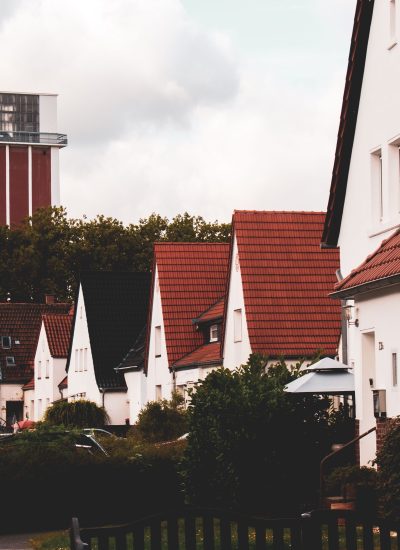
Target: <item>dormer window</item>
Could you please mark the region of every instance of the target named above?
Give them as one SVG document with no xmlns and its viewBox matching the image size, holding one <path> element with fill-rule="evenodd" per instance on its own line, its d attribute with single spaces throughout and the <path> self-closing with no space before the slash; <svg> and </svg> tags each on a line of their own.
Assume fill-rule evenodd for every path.
<svg viewBox="0 0 400 550">
<path fill-rule="evenodd" d="M 218 325 L 215 324 L 210 326 L 210 342 L 217 342 L 219 338 L 219 334 Z"/>
<path fill-rule="evenodd" d="M 6 366 L 15 366 L 15 357 L 13 356 L 6 356 Z"/>
<path fill-rule="evenodd" d="M 10 349 L 11 347 L 11 337 L 9 336 L 2 336 L 1 339 L 2 348 L 5 349 Z"/>
</svg>

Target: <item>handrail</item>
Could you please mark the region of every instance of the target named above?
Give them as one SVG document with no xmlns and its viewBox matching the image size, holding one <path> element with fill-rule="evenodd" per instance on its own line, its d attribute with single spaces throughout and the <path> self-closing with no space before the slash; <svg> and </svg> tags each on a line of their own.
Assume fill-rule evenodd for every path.
<svg viewBox="0 0 400 550">
<path fill-rule="evenodd" d="M 49 132 L 34 132 L 18 131 L 8 132 L 0 131 L 0 142 L 9 143 L 27 143 L 50 144 L 66 146 L 68 142 L 66 134 L 62 134 Z"/>
<path fill-rule="evenodd" d="M 376 426 L 367 431 L 346 443 L 338 449 L 335 450 L 329 454 L 324 457 L 323 458 L 320 463 L 320 507 L 323 508 L 323 501 L 324 485 L 323 472 L 323 468 L 326 462 L 331 458 L 348 447 L 361 439 L 370 433 L 376 430 Z"/>
</svg>

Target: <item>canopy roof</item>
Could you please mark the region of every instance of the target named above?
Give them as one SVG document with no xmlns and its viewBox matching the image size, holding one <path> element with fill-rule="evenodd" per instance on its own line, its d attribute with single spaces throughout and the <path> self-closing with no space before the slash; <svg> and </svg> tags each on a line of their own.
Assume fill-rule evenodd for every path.
<svg viewBox="0 0 400 550">
<path fill-rule="evenodd" d="M 290 393 L 303 393 L 324 394 L 333 395 L 338 394 L 340 395 L 353 393 L 355 391 L 354 384 L 354 375 L 348 371 L 349 367 L 346 365 L 330 358 L 325 358 L 306 368 L 307 373 L 288 384 L 283 390 Z"/>
</svg>

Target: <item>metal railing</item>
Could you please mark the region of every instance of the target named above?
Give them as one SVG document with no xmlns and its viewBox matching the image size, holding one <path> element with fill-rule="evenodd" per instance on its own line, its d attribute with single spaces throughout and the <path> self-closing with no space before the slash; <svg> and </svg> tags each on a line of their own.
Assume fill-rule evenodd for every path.
<svg viewBox="0 0 400 550">
<path fill-rule="evenodd" d="M 7 143 L 27 143 L 64 146 L 68 145 L 67 135 L 65 134 L 42 132 L 0 132 L 0 142 Z"/>
</svg>

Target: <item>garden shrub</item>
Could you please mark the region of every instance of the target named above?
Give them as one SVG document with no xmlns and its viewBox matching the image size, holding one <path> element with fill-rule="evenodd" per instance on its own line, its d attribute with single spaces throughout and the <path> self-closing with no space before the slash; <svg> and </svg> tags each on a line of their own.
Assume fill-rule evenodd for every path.
<svg viewBox="0 0 400 550">
<path fill-rule="evenodd" d="M 165 400 L 150 402 L 145 406 L 139 414 L 137 422 L 135 426 L 135 434 L 138 439 L 149 442 L 159 442 L 172 440 L 177 438 L 187 432 L 188 427 L 187 412 L 184 407 L 184 400 L 182 396 L 174 394 L 171 400 Z"/>
<path fill-rule="evenodd" d="M 44 419 L 44 422 L 50 425 L 83 428 L 88 427 L 97 428 L 101 428 L 109 423 L 109 418 L 104 408 L 100 407 L 95 403 L 87 400 L 72 401 L 74 402 L 61 401 L 54 403 L 51 407 L 47 408 Z"/>
<path fill-rule="evenodd" d="M 272 514 L 296 513 L 316 504 L 319 485 L 319 465 L 321 458 L 330 452 L 332 442 L 327 400 L 315 397 L 285 393 L 282 388 L 298 375 L 298 371 L 290 372 L 282 360 L 265 371 L 266 357 L 252 355 L 247 364 L 234 371 L 222 368 L 210 373 L 203 382 L 199 383 L 189 406 L 189 429 L 188 444 L 182 465 L 182 472 L 187 499 L 190 503 L 210 506 L 235 507 L 249 511 Z"/>
<path fill-rule="evenodd" d="M 376 463 L 378 467 L 378 482 L 380 502 L 380 512 L 382 516 L 387 518 L 396 522 L 400 522 L 400 422 L 399 424 L 400 417 L 397 417 L 396 421 L 386 436 L 380 450 L 377 452 Z"/>
</svg>

